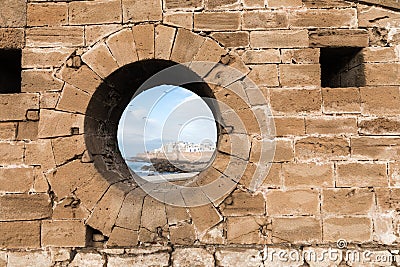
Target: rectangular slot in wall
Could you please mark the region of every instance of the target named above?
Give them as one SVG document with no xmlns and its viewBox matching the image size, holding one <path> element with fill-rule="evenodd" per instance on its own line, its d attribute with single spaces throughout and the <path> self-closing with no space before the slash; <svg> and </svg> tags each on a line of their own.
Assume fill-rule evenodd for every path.
<svg viewBox="0 0 400 267">
<path fill-rule="evenodd" d="M 19 49 L 0 49 L 0 94 L 4 94 L 19 93 L 21 92 L 21 65 L 22 51 Z"/>
</svg>

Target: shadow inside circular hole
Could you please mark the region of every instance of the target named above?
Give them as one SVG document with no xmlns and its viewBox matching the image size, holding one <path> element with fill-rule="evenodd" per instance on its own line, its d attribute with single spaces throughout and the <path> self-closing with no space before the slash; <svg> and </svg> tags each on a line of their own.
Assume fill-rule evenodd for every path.
<svg viewBox="0 0 400 267">
<path fill-rule="evenodd" d="M 189 90 L 201 97 L 211 98 L 215 98 L 211 89 L 205 82 L 198 82 L 194 83 L 180 84 L 182 80 L 193 81 L 203 81 L 200 77 L 188 68 L 172 61 L 164 60 L 154 60 L 144 60 L 126 65 L 117 70 L 106 78 L 104 80 L 92 96 L 86 112 L 85 123 L 85 141 L 89 152 L 93 157 L 96 167 L 108 181 L 113 182 L 120 180 L 132 179 L 132 175 L 125 161 L 122 156 L 118 146 L 117 134 L 119 121 L 124 111 L 139 88 L 142 90 L 147 90 L 157 86 L 166 84 L 179 86 Z M 146 84 L 147 88 L 143 88 L 143 84 L 154 75 L 175 65 L 173 73 L 169 73 L 168 81 L 158 80 L 154 82 Z M 206 102 L 215 117 L 218 115 L 218 108 Z M 220 132 L 220 127 L 217 123 L 217 145 Z M 215 157 L 211 158 L 212 163 Z"/>
</svg>

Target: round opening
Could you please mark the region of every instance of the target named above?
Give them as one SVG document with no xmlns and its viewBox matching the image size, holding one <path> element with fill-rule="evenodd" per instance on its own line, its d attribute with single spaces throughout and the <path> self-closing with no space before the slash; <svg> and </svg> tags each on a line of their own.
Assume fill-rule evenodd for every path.
<svg viewBox="0 0 400 267">
<path fill-rule="evenodd" d="M 215 118 L 212 111 L 204 100 L 192 91 L 176 85 L 159 85 L 143 91 L 132 98 L 119 120 L 117 137 L 119 149 L 130 170 L 148 182 L 159 182 L 184 180 L 194 177 L 210 166 L 215 156 L 218 132 Z"/>
</svg>

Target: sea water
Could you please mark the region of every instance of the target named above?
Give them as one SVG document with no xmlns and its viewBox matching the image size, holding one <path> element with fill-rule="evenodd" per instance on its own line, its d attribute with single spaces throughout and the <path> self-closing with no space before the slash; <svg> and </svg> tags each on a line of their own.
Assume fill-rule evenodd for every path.
<svg viewBox="0 0 400 267">
<path fill-rule="evenodd" d="M 142 177 L 156 174 L 157 173 L 151 170 L 143 170 L 142 167 L 147 166 L 151 167 L 152 166 L 151 162 L 135 161 L 127 161 L 127 163 L 128 167 L 138 175 Z"/>
</svg>

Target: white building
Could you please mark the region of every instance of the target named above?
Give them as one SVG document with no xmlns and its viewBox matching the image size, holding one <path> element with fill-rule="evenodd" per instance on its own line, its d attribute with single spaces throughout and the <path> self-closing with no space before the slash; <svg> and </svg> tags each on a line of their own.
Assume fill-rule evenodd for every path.
<svg viewBox="0 0 400 267">
<path fill-rule="evenodd" d="M 158 153 L 171 153 L 179 151 L 180 152 L 214 152 L 216 148 L 216 144 L 211 142 L 205 142 L 200 144 L 196 144 L 188 142 L 184 142 L 180 141 L 181 142 L 174 142 L 163 144 L 161 148 L 156 149 L 149 152 Z"/>
</svg>

